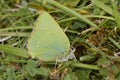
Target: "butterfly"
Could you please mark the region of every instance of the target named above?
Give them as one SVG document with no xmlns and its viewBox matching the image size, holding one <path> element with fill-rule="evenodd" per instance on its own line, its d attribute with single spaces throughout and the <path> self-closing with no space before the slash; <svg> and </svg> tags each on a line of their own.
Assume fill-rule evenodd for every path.
<svg viewBox="0 0 120 80">
<path fill-rule="evenodd" d="M 71 51 L 69 39 L 68 38 L 64 32 L 57 23 L 51 15 L 47 12 L 43 11 L 39 17 L 37 19 L 35 23 L 34 28 L 28 40 L 27 47 L 28 48 L 27 51 L 29 55 L 33 58 L 37 58 L 42 61 L 55 61 L 57 60 L 61 62 L 62 60 L 64 61 L 69 60 L 66 58 L 72 58 L 72 53 L 69 55 L 68 55 L 70 52 Z"/>
</svg>

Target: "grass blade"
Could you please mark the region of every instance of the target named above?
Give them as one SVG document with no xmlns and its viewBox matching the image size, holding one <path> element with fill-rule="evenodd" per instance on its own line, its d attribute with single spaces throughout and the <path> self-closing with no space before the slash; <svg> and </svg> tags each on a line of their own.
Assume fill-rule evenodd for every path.
<svg viewBox="0 0 120 80">
<path fill-rule="evenodd" d="M 0 32 L 0 36 L 20 36 L 27 37 L 31 34 L 30 33 L 24 32 L 2 32 L 1 34 Z"/>
<path fill-rule="evenodd" d="M 113 15 L 115 19 L 115 21 L 118 27 L 119 30 L 120 28 L 120 19 L 119 15 L 118 8 L 115 2 L 115 0 L 111 0 L 113 8 Z"/>
<path fill-rule="evenodd" d="M 120 46 L 115 40 L 110 37 L 108 38 L 119 50 L 120 48 Z"/>
<path fill-rule="evenodd" d="M 14 47 L 7 45 L 1 45 L 0 43 L 0 51 L 1 51 L 14 55 L 22 57 L 28 58 L 28 56 L 25 49 Z"/>
<path fill-rule="evenodd" d="M 64 6 L 57 2 L 53 0 L 46 0 L 47 2 L 59 8 L 65 12 L 66 12 L 76 17 L 81 21 L 83 20 L 84 21 L 96 29 L 99 28 L 98 26 L 85 17 L 80 14 L 76 12 L 71 9 L 67 8 L 69 7 Z"/>
<path fill-rule="evenodd" d="M 113 15 L 112 9 L 106 5 L 102 2 L 98 0 L 91 0 L 96 6 L 102 9 L 106 12 L 112 15 Z"/>
<path fill-rule="evenodd" d="M 69 66 L 73 67 L 77 67 L 89 69 L 98 70 L 100 69 L 96 66 L 94 65 L 85 64 L 81 63 L 73 63 Z"/>
</svg>

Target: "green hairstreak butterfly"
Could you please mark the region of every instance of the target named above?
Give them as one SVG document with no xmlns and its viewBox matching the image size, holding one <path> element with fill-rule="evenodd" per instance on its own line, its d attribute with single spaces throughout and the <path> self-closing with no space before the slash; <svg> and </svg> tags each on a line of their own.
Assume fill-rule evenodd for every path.
<svg viewBox="0 0 120 80">
<path fill-rule="evenodd" d="M 70 50 L 70 43 L 68 39 L 68 38 L 60 27 L 50 14 L 44 11 L 43 11 L 39 17 L 37 19 L 35 23 L 34 28 L 28 40 L 27 46 L 28 50 L 28 54 L 32 57 L 34 58 L 34 57 L 39 59 L 43 61 L 54 61 L 58 58 L 59 59 L 64 57 L 67 56 Z"/>
</svg>

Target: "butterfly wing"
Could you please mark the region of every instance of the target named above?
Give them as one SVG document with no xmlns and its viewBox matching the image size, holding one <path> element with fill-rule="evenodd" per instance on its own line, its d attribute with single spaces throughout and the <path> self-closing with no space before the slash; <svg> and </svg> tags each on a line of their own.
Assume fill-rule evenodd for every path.
<svg viewBox="0 0 120 80">
<path fill-rule="evenodd" d="M 62 57 L 67 55 L 69 51 L 70 47 L 70 43 L 67 37 L 63 31 L 59 26 L 55 20 L 46 12 L 42 12 L 42 13 L 38 18 L 35 24 L 35 29 L 34 27 L 33 31 L 30 36 L 28 40 L 28 46 L 27 44 L 28 52 L 28 53 L 30 56 L 38 58 L 43 61 L 53 61 L 57 59 L 55 58 L 62 58 Z"/>
</svg>

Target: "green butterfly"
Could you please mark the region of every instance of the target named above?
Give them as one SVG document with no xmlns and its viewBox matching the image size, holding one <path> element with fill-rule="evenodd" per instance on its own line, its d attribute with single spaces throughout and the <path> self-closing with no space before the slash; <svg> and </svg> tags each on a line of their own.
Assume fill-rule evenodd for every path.
<svg viewBox="0 0 120 80">
<path fill-rule="evenodd" d="M 57 23 L 50 14 L 44 11 L 43 11 L 39 17 L 38 17 L 36 22 L 34 26 L 34 28 L 28 40 L 27 49 L 28 47 L 28 53 L 31 57 L 35 58 L 33 57 L 37 58 L 42 61 L 55 61 L 56 59 L 59 60 L 62 58 L 65 60 L 65 56 L 69 57 L 71 56 L 67 56 L 69 53 L 71 49 L 70 48 L 70 44 L 69 40 L 63 31 L 59 26 Z"/>
</svg>

